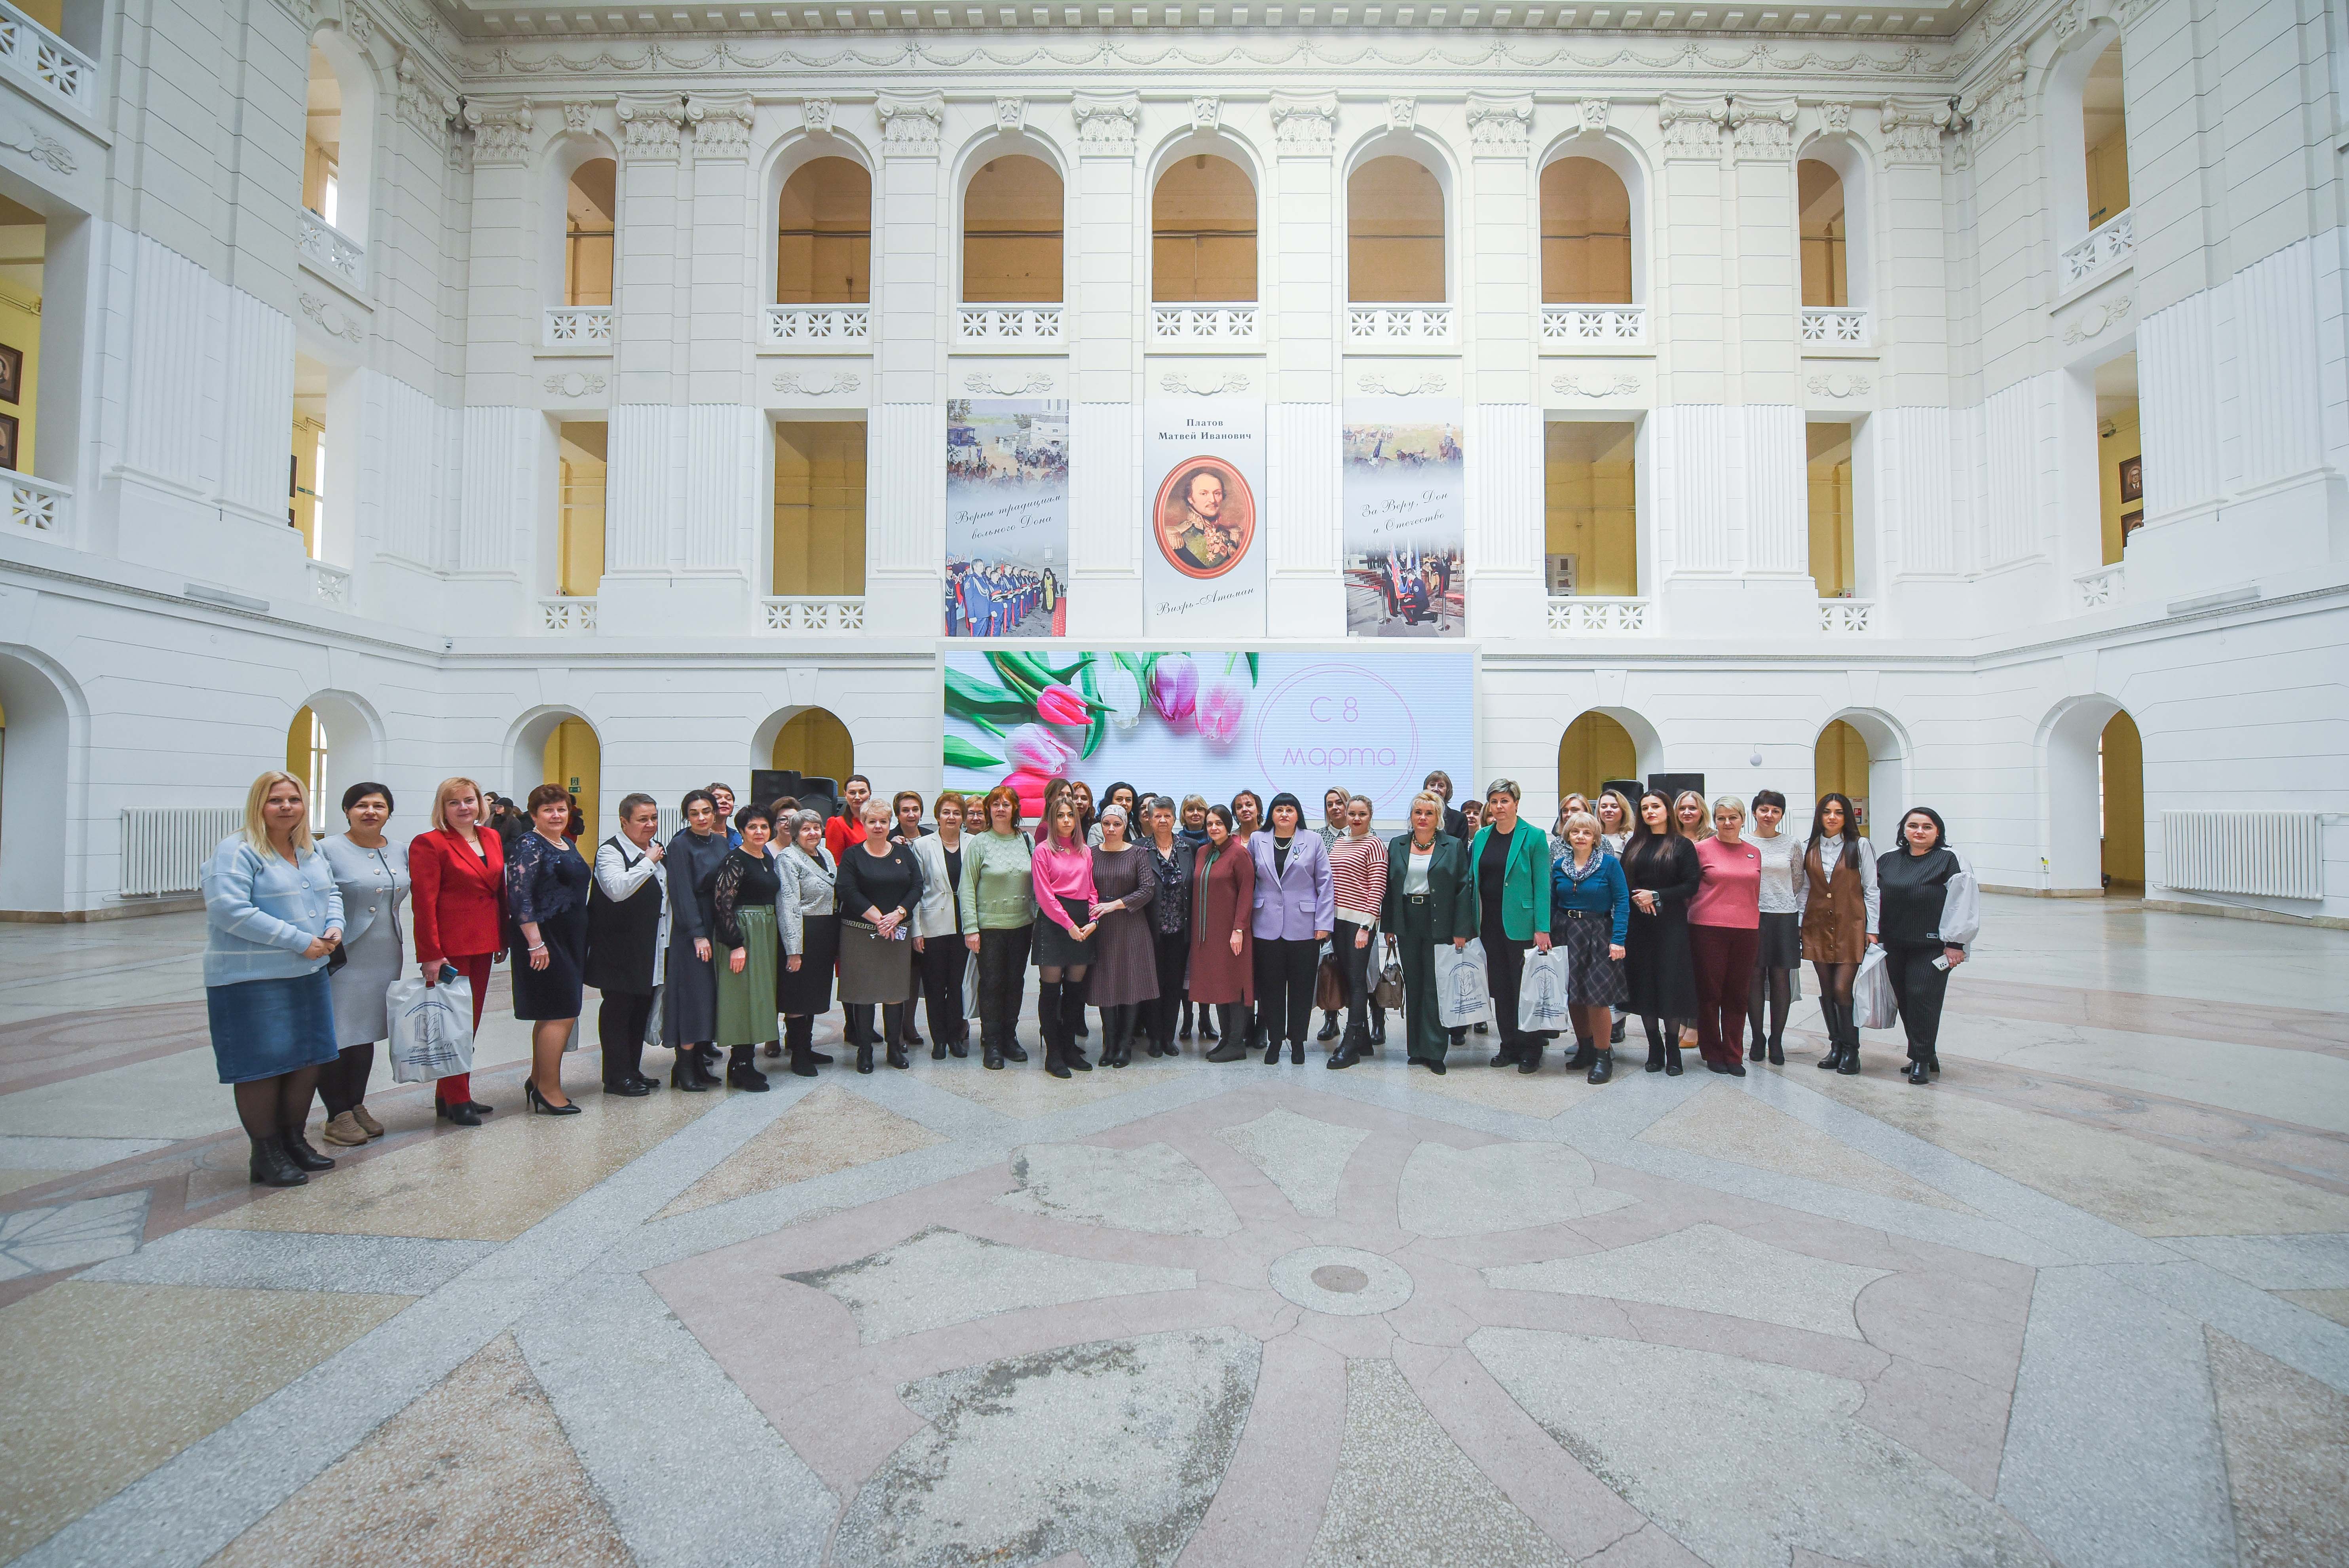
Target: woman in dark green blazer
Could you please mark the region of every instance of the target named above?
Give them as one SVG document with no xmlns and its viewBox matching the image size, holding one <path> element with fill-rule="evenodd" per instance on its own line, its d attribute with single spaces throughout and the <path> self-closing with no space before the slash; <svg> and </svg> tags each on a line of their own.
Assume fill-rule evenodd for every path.
<svg viewBox="0 0 2349 1568">
<path fill-rule="evenodd" d="M 1499 1048 L 1491 1064 L 1496 1067 L 1515 1063 L 1522 1074 L 1538 1071 L 1547 1035 L 1522 1031 L 1518 1026 L 1518 1001 L 1526 950 L 1548 951 L 1551 916 L 1549 842 L 1547 834 L 1518 819 L 1519 787 L 1512 779 L 1495 779 L 1486 794 L 1485 821 L 1469 845 L 1465 874 L 1472 884 L 1467 903 L 1474 917 L 1468 934 L 1482 938 Z"/>
<path fill-rule="evenodd" d="M 1475 893 L 1463 841 L 1444 830 L 1444 801 L 1431 790 L 1416 795 L 1411 808 L 1412 830 L 1391 841 L 1389 872 L 1380 920 L 1391 949 L 1399 952 L 1404 975 L 1407 1056 L 1439 1075 L 1444 1073 L 1448 1032 L 1441 1024 L 1433 967 L 1434 946 L 1445 941 L 1462 948 L 1475 930 Z"/>
</svg>

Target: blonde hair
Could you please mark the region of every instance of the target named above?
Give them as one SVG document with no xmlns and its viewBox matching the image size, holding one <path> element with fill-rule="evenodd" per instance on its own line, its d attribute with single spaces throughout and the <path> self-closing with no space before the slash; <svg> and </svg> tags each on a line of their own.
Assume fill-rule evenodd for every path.
<svg viewBox="0 0 2349 1568">
<path fill-rule="evenodd" d="M 450 830 L 445 818 L 445 807 L 452 798 L 469 790 L 474 795 L 478 807 L 484 799 L 483 792 L 478 783 L 469 778 L 460 776 L 446 779 L 437 787 L 429 818 L 432 828 L 440 830 Z M 486 826 L 477 815 L 476 827 Z"/>
<path fill-rule="evenodd" d="M 1599 799 L 1612 800 L 1617 804 L 1621 820 L 1621 830 L 1628 833 L 1638 824 L 1638 818 L 1632 803 L 1619 789 L 1609 789 L 1601 791 Z M 1596 815 L 1596 802 L 1593 802 L 1593 814 Z M 1602 820 L 1601 828 L 1604 832 L 1604 824 Z"/>
<path fill-rule="evenodd" d="M 278 854 L 277 848 L 268 830 L 263 810 L 271 792 L 281 782 L 293 784 L 303 801 L 304 811 L 293 835 L 296 861 L 302 851 L 311 849 L 315 842 L 309 825 L 308 799 L 306 788 L 299 778 L 281 770 L 268 770 L 258 776 L 249 789 L 245 804 L 242 834 L 247 844 L 264 856 Z"/>
<path fill-rule="evenodd" d="M 1434 809 L 1440 828 L 1446 807 L 1444 797 L 1436 791 L 1430 789 L 1423 789 L 1413 796 L 1409 810 L 1415 810 L 1420 804 L 1426 803 Z"/>
<path fill-rule="evenodd" d="M 1714 801 L 1712 809 L 1714 818 L 1724 810 L 1732 811 L 1741 822 L 1747 819 L 1747 809 L 1744 802 L 1733 795 L 1724 795 Z"/>
<path fill-rule="evenodd" d="M 1694 789 L 1684 789 L 1672 798 L 1671 808 L 1671 814 L 1674 822 L 1678 825 L 1682 805 L 1688 800 L 1694 800 L 1700 808 L 1701 821 L 1694 830 L 1689 831 L 1692 839 L 1701 840 L 1713 836 L 1711 813 L 1702 796 Z"/>
<path fill-rule="evenodd" d="M 1596 815 L 1587 810 L 1569 813 L 1565 820 L 1561 834 L 1571 847 L 1574 832 L 1587 827 L 1592 835 L 1594 848 L 1603 849 L 1603 831 Z"/>
</svg>

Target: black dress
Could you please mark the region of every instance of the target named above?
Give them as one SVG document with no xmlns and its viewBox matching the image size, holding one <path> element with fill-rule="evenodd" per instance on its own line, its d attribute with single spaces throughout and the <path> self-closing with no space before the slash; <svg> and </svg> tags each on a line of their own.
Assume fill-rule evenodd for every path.
<svg viewBox="0 0 2349 1568">
<path fill-rule="evenodd" d="M 716 986 L 711 962 L 696 956 L 696 939 L 714 939 L 712 900 L 715 874 L 730 849 L 723 831 L 700 836 L 688 828 L 680 830 L 671 840 L 666 855 L 667 884 L 672 909 L 670 944 L 667 956 L 662 1003 L 662 1045 L 669 1047 L 707 1043 L 715 1038 Z"/>
<path fill-rule="evenodd" d="M 1647 889 L 1657 893 L 1658 913 L 1643 913 L 1635 898 L 1629 919 L 1624 971 L 1630 996 L 1627 1010 L 1650 1018 L 1693 1019 L 1699 1009 L 1688 930 L 1688 908 L 1700 885 L 1701 865 L 1692 842 L 1678 835 L 1636 839 L 1627 846 L 1621 862 L 1632 893 Z"/>
<path fill-rule="evenodd" d="M 592 872 L 575 848 L 566 843 L 558 848 L 534 830 L 518 838 L 504 864 L 509 913 L 515 924 L 535 923 L 549 961 L 543 970 L 532 967 L 527 936 L 519 933 L 511 957 L 515 1018 L 529 1021 L 574 1019 L 581 1014 L 587 930 L 586 904 Z"/>
</svg>

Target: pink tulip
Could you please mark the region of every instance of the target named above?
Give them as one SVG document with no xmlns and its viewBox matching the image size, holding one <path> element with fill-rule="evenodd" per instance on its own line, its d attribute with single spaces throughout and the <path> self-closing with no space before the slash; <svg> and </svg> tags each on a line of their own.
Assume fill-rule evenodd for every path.
<svg viewBox="0 0 2349 1568">
<path fill-rule="evenodd" d="M 1152 700 L 1164 719 L 1172 724 L 1179 724 L 1193 716 L 1198 705 L 1199 685 L 1197 667 L 1191 656 L 1174 653 L 1160 658 L 1152 673 Z"/>
<path fill-rule="evenodd" d="M 1035 700 L 1039 717 L 1048 723 L 1063 727 L 1081 727 L 1090 725 L 1091 717 L 1085 700 L 1078 692 L 1064 684 L 1056 684 L 1044 688 Z"/>
<path fill-rule="evenodd" d="M 1019 798 L 1023 820 L 1032 820 L 1041 815 L 1047 789 L 1052 780 L 1050 777 L 1020 769 L 1011 773 L 999 782 L 1012 789 Z"/>
<path fill-rule="evenodd" d="M 1209 682 L 1199 691 L 1196 707 L 1196 727 L 1199 734 L 1208 741 L 1220 744 L 1229 742 L 1237 735 L 1246 707 L 1247 696 L 1245 688 L 1236 681 L 1219 678 Z"/>
<path fill-rule="evenodd" d="M 1019 774 L 1031 774 L 1047 780 L 1064 776 L 1077 753 L 1044 726 L 1020 725 L 1003 737 L 1006 762 Z"/>
</svg>

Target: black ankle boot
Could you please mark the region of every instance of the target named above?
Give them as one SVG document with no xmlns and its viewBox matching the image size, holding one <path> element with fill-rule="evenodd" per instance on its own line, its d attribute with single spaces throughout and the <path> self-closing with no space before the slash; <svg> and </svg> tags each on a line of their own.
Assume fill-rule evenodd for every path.
<svg viewBox="0 0 2349 1568">
<path fill-rule="evenodd" d="M 1303 1040 L 1299 1038 L 1290 1042 L 1290 1060 L 1292 1065 L 1302 1065 L 1305 1060 L 1305 1046 Z"/>
<path fill-rule="evenodd" d="M 793 1075 L 802 1077 L 814 1077 L 817 1072 L 816 1065 L 812 1058 L 812 1054 L 805 1041 L 793 1041 L 789 1047 L 790 1070 Z"/>
<path fill-rule="evenodd" d="M 1539 1037 L 1535 1037 L 1527 1040 L 1518 1054 L 1517 1069 L 1520 1074 L 1530 1075 L 1538 1072 L 1542 1064 L 1546 1047 L 1544 1040 Z"/>
<path fill-rule="evenodd" d="M 1216 1026 L 1209 1016 L 1206 1005 L 1200 1005 L 1197 1019 L 1197 1037 L 1203 1041 L 1216 1041 L 1220 1037 Z M 1181 1037 L 1191 1037 L 1186 1011 L 1186 1024 Z"/>
<path fill-rule="evenodd" d="M 983 1068 L 1000 1071 L 1005 1064 L 1005 1057 L 1000 1047 L 999 1035 L 994 1028 L 982 1022 L 981 1036 L 981 1057 Z"/>
<path fill-rule="evenodd" d="M 1594 1053 L 1594 1058 L 1587 1077 L 1587 1081 L 1593 1085 L 1604 1084 L 1611 1080 L 1614 1053 L 1611 1048 L 1599 1048 Z"/>
<path fill-rule="evenodd" d="M 317 1172 L 335 1169 L 335 1160 L 322 1154 L 308 1143 L 301 1128 L 281 1133 L 280 1142 L 292 1163 L 304 1171 Z"/>
<path fill-rule="evenodd" d="M 771 1088 L 769 1078 L 756 1068 L 754 1048 L 746 1045 L 730 1047 L 730 1057 L 725 1080 L 730 1088 L 751 1092 L 765 1092 Z"/>
<path fill-rule="evenodd" d="M 277 1136 L 252 1139 L 248 1174 L 252 1182 L 276 1187 L 287 1187 L 306 1184 L 308 1176 L 290 1159 Z"/>
<path fill-rule="evenodd" d="M 1681 1048 L 1676 1030 L 1665 1046 L 1665 1061 L 1664 1071 L 1667 1076 L 1681 1076 L 1683 1071 Z"/>
<path fill-rule="evenodd" d="M 1279 1036 L 1263 1029 L 1259 1024 L 1252 1036 L 1263 1043 L 1262 1065 L 1277 1065 L 1279 1061 L 1284 1042 Z"/>
<path fill-rule="evenodd" d="M 1317 1043 L 1327 1043 L 1339 1037 L 1340 1031 L 1337 1012 L 1325 1009 L 1321 1026 L 1315 1037 Z"/>
<path fill-rule="evenodd" d="M 1857 1076 L 1861 1070 L 1860 1057 L 1861 1050 L 1860 1037 L 1852 1006 L 1848 1004 L 1840 1006 L 1839 1011 L 1843 1032 L 1844 1048 L 1837 1070 L 1841 1076 Z"/>
<path fill-rule="evenodd" d="M 1596 1054 L 1596 1048 L 1589 1039 L 1577 1037 L 1575 1051 L 1564 1067 L 1568 1072 L 1587 1069 L 1592 1066 Z"/>
<path fill-rule="evenodd" d="M 1248 1043 L 1245 1037 L 1245 1025 L 1239 1021 L 1237 1005 L 1216 1005 L 1222 1014 L 1222 1032 L 1216 1048 L 1206 1053 L 1205 1059 L 1211 1062 L 1226 1063 L 1242 1060 L 1249 1055 Z M 1202 1040 L 1218 1040 L 1218 1035 L 1211 1028 L 1207 1006 L 1202 1004 L 1198 1022 Z"/>
<path fill-rule="evenodd" d="M 1930 1084 L 1930 1069 L 1927 1058 L 1913 1049 L 1905 1076 L 1910 1083 L 1918 1085 Z"/>
</svg>

